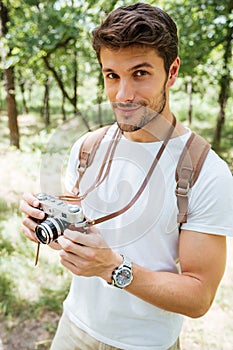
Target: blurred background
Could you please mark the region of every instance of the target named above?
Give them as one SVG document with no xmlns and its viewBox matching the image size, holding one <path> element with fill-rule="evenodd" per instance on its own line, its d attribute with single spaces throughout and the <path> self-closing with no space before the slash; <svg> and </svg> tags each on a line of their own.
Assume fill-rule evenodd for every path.
<svg viewBox="0 0 233 350">
<path fill-rule="evenodd" d="M 62 182 L 62 177 L 70 147 L 79 136 L 92 128 L 106 124 L 113 120 L 106 103 L 101 72 L 91 44 L 91 32 L 109 12 L 118 6 L 131 4 L 135 1 L 91 0 L 87 1 L 81 0 L 6 0 L 0 2 L 0 204 L 0 350 L 29 350 L 49 348 L 62 308 L 62 303 L 68 290 L 71 276 L 59 263 L 57 254 L 46 247 L 42 247 L 39 265 L 34 268 L 35 245 L 24 238 L 21 232 L 21 215 L 18 208 L 22 193 L 26 191 L 36 192 L 41 189 L 41 171 L 45 169 L 59 173 L 58 181 Z M 228 164 L 233 172 L 233 62 L 232 58 L 233 36 L 233 0 L 160 0 L 156 1 L 140 1 L 161 7 L 170 14 L 177 24 L 179 32 L 181 65 L 179 78 L 171 92 L 171 107 L 177 118 L 207 139 L 215 150 Z M 183 350 L 207 349 L 232 350 L 233 337 L 232 284 L 233 246 L 229 239 L 227 269 L 212 308 L 206 316 L 197 320 L 186 319 L 181 340 Z"/>
</svg>

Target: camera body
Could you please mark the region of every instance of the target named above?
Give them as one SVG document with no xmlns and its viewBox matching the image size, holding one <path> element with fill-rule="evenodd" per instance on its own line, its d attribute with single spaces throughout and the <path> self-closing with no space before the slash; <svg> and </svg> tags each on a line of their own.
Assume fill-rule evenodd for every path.
<svg viewBox="0 0 233 350">
<path fill-rule="evenodd" d="M 77 227 L 87 227 L 87 222 L 84 217 L 83 212 L 81 207 L 75 204 L 69 204 L 61 200 L 56 197 L 49 195 L 45 193 L 40 193 L 36 195 L 40 203 L 40 210 L 44 211 L 45 215 L 45 219 L 36 226 L 35 231 L 38 241 L 43 244 L 48 244 L 56 240 L 59 236 L 63 235 L 64 231 L 71 225 Z"/>
</svg>

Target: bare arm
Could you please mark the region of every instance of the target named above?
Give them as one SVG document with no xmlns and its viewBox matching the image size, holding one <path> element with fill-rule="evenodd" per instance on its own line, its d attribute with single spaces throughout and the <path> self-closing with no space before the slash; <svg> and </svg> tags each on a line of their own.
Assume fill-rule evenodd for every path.
<svg viewBox="0 0 233 350">
<path fill-rule="evenodd" d="M 152 271 L 133 264 L 133 272 L 134 278 L 132 282 L 126 289 L 129 293 L 131 293 L 147 302 L 165 310 L 186 315 L 192 317 L 199 317 L 208 311 L 214 298 L 216 291 L 224 272 L 226 256 L 226 241 L 225 237 L 217 235 L 212 235 L 190 231 L 182 231 L 180 235 L 180 246 L 179 251 L 182 274 Z M 58 238 L 62 248 L 60 254 L 62 264 L 76 274 L 84 276 L 98 276 L 110 283 L 112 270 L 121 264 L 122 258 L 119 254 L 114 252 L 106 246 L 98 231 L 93 230 L 88 235 L 84 235 L 78 232 L 68 233 Z M 77 242 L 84 244 L 84 246 L 80 246 L 74 243 Z"/>
<path fill-rule="evenodd" d="M 145 270 L 138 266 L 134 265 L 134 278 L 133 283 L 126 289 L 131 293 L 148 302 L 165 310 L 183 314 L 192 317 L 199 317 L 207 312 L 213 301 L 218 286 L 225 270 L 226 252 L 226 238 L 222 236 L 205 234 L 191 231 L 182 231 L 180 237 L 180 261 L 182 272 L 183 273 L 179 275 L 167 272 L 156 272 Z"/>
</svg>

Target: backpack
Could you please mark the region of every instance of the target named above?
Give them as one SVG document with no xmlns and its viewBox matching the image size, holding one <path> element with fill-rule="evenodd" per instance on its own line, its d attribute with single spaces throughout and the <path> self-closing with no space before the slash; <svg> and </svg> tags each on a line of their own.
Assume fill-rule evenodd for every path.
<svg viewBox="0 0 233 350">
<path fill-rule="evenodd" d="M 175 174 L 176 185 L 175 192 L 177 199 L 178 212 L 177 219 L 177 223 L 181 224 L 187 222 L 188 210 L 188 197 L 190 189 L 196 182 L 206 157 L 210 149 L 210 144 L 200 136 L 193 132 L 192 132 L 183 149 L 178 162 Z M 76 197 L 79 195 L 79 184 L 86 170 L 92 163 L 98 148 L 101 142 L 111 125 L 108 125 L 94 131 L 88 133 L 80 148 L 79 154 L 78 179 L 72 191 Z M 98 175 L 93 185 L 87 191 L 86 195 L 93 189 L 103 182 L 107 175 L 110 168 L 112 157 L 116 147 L 116 145 L 114 146 L 112 141 L 109 146 Z M 94 224 L 108 220 L 126 211 L 133 203 L 129 202 L 127 206 L 116 212 L 89 223 Z M 117 139 L 117 130 L 113 138 Z M 81 201 L 85 196 L 77 197 Z M 106 161 L 108 161 L 108 168 L 105 167 Z"/>
</svg>

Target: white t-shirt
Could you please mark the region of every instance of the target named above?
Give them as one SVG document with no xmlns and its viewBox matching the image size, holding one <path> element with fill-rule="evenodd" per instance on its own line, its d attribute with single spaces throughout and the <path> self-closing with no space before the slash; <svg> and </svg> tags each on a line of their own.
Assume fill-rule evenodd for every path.
<svg viewBox="0 0 233 350">
<path fill-rule="evenodd" d="M 109 285 L 99 277 L 84 278 L 73 275 L 70 291 L 64 303 L 64 310 L 76 325 L 97 339 L 107 344 L 126 350 L 164 350 L 172 346 L 178 337 L 182 326 L 182 315 L 162 310 L 140 299 L 124 290 Z M 186 134 L 170 140 L 146 188 L 138 200 L 128 211 L 113 219 L 98 225 L 102 235 L 111 248 L 129 257 L 134 263 L 155 271 L 168 271 L 179 274 L 177 265 L 179 229 L 177 223 L 177 207 L 175 191 L 175 171 L 180 154 L 190 134 L 190 129 Z M 116 150 L 109 174 L 102 184 L 89 194 L 82 204 L 85 215 L 91 219 L 95 219 L 118 210 L 125 206 L 136 192 L 144 179 L 150 166 L 162 143 L 161 142 L 145 143 L 131 142 L 122 136 Z M 233 183 L 232 176 L 225 162 L 220 159 L 211 149 L 209 153 L 196 183 L 190 191 L 188 220 L 182 227 L 186 229 L 212 234 L 233 235 Z M 91 166 L 86 172 L 80 186 L 80 192 L 84 193 L 91 185 L 98 174 L 98 170 L 104 156 L 104 152 L 116 127 L 114 124 L 110 129 L 102 142 Z M 83 138 L 76 142 L 71 151 L 66 180 L 66 189 L 71 192 L 77 178 L 77 171 L 79 148 Z"/>
</svg>

